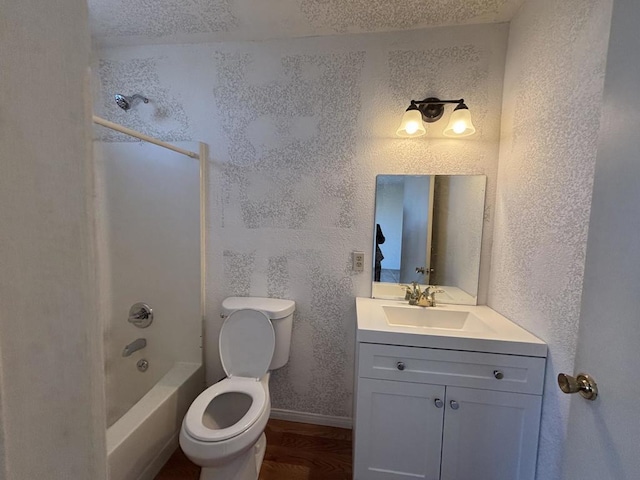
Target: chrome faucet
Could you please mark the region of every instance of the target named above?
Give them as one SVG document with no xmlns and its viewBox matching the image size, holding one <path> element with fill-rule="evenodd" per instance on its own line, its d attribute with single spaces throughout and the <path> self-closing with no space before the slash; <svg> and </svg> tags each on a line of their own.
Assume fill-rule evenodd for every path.
<svg viewBox="0 0 640 480">
<path fill-rule="evenodd" d="M 125 346 L 122 353 L 122 357 L 128 357 L 136 351 L 145 348 L 147 344 L 146 338 L 138 338 L 131 343 Z"/>
<path fill-rule="evenodd" d="M 411 283 L 411 286 L 406 286 L 405 300 L 409 300 L 408 301 L 410 305 L 417 305 L 422 295 L 422 293 L 419 284 L 415 281 Z"/>
<path fill-rule="evenodd" d="M 419 284 L 414 281 L 410 286 L 406 286 L 406 291 L 405 300 L 408 300 L 409 304 L 425 307 L 432 307 L 436 306 L 435 294 L 440 293 L 444 293 L 444 290 L 440 289 L 436 286 L 427 286 L 424 291 L 421 291 Z"/>
</svg>

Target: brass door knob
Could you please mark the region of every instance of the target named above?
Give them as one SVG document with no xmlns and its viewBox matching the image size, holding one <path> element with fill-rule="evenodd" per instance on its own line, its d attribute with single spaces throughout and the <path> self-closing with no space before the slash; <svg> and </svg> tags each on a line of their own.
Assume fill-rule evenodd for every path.
<svg viewBox="0 0 640 480">
<path fill-rule="evenodd" d="M 563 393 L 568 394 L 579 393 L 584 398 L 592 401 L 596 399 L 598 394 L 598 389 L 595 380 L 587 374 L 581 373 L 575 378 L 569 375 L 562 373 L 558 374 L 558 384 Z"/>
</svg>

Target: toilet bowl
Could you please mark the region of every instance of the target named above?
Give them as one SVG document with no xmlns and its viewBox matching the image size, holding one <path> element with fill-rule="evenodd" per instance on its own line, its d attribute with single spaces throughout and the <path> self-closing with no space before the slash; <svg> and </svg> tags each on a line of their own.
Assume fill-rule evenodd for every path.
<svg viewBox="0 0 640 480">
<path fill-rule="evenodd" d="M 292 316 L 295 306 L 294 302 L 286 300 L 231 297 L 223 302 L 223 310 L 227 315 L 219 335 L 220 360 L 228 377 L 203 391 L 191 405 L 183 421 L 180 436 L 180 444 L 186 456 L 202 468 L 200 480 L 257 480 L 266 445 L 264 430 L 268 420 L 271 407 L 268 384 L 270 376 L 269 371 L 277 358 L 276 369 L 288 362 Z M 278 344 L 276 337 L 285 335 L 286 339 Z M 251 308 L 234 308 L 248 304 Z M 278 355 L 273 355 L 278 348 Z"/>
</svg>

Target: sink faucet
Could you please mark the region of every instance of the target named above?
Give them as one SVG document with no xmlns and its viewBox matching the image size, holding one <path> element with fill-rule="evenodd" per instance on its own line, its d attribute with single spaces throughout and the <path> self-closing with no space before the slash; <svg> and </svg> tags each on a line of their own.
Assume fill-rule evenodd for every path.
<svg viewBox="0 0 640 480">
<path fill-rule="evenodd" d="M 432 307 L 436 306 L 435 294 L 440 293 L 444 293 L 444 290 L 440 289 L 436 286 L 427 286 L 424 291 L 421 291 L 419 284 L 416 282 L 412 282 L 411 286 L 407 286 L 405 298 L 409 303 L 411 305 L 415 305 L 425 307 Z"/>
<path fill-rule="evenodd" d="M 145 338 L 138 338 L 131 343 L 125 346 L 122 353 L 122 357 L 128 357 L 136 351 L 146 347 L 147 342 Z"/>
<path fill-rule="evenodd" d="M 409 300 L 408 301 L 410 305 L 417 305 L 422 295 L 419 284 L 415 281 L 411 283 L 411 286 L 406 286 L 406 291 L 405 300 Z"/>
</svg>

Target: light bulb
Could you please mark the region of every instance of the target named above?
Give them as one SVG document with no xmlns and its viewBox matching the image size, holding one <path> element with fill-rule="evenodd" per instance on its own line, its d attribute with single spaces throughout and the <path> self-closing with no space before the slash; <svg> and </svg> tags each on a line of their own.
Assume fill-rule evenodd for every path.
<svg viewBox="0 0 640 480">
<path fill-rule="evenodd" d="M 418 123 L 411 121 L 413 122 L 408 122 L 405 127 L 405 130 L 407 134 L 412 135 L 416 133 L 419 127 Z"/>
<path fill-rule="evenodd" d="M 457 121 L 453 126 L 453 132 L 456 134 L 462 134 L 466 129 L 466 123 L 463 121 Z"/>
<path fill-rule="evenodd" d="M 407 138 L 420 136 L 426 133 L 422 120 L 422 116 L 420 112 L 417 108 L 409 108 L 404 114 L 400 126 L 396 132 L 398 136 Z"/>
<path fill-rule="evenodd" d="M 459 106 L 452 112 L 449 123 L 443 132 L 445 136 L 455 136 L 462 137 L 472 135 L 476 131 L 471 120 L 471 115 L 466 105 L 461 104 L 465 106 Z"/>
</svg>

